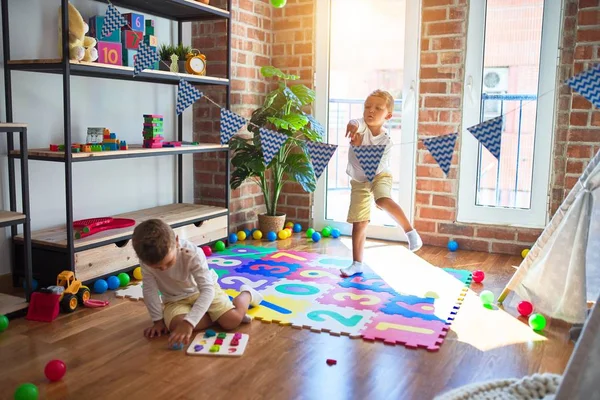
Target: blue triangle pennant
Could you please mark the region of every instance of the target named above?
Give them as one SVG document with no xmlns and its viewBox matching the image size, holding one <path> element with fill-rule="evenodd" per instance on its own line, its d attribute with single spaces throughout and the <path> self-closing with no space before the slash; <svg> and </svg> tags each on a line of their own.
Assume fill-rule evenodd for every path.
<svg viewBox="0 0 600 400">
<path fill-rule="evenodd" d="M 134 77 L 136 76 L 145 69 L 154 65 L 159 59 L 159 55 L 156 50 L 152 47 L 143 42 L 141 42 L 139 46 L 137 56 L 135 57 L 134 70 Z"/>
<path fill-rule="evenodd" d="M 385 149 L 387 145 L 367 145 L 365 146 L 351 146 L 360 164 L 363 169 L 368 180 L 372 182 L 375 176 Z"/>
<path fill-rule="evenodd" d="M 600 109 L 600 64 L 598 64 L 593 67 L 574 76 L 566 80 L 565 83 L 588 100 L 596 107 Z"/>
<path fill-rule="evenodd" d="M 501 144 L 503 125 L 503 115 L 495 118 L 485 121 L 477 125 L 467 128 L 479 142 L 489 150 L 491 154 L 499 160 L 500 158 Z"/>
<path fill-rule="evenodd" d="M 452 158 L 458 133 L 453 133 L 451 134 L 426 139 L 422 139 L 424 144 L 445 174 L 448 175 L 450 168 Z"/>
<path fill-rule="evenodd" d="M 264 164 L 268 166 L 277 153 L 288 138 L 287 135 L 264 128 L 259 128 L 261 143 L 263 154 Z"/>
<path fill-rule="evenodd" d="M 180 79 L 178 87 L 177 99 L 176 112 L 179 115 L 186 109 L 202 97 L 203 93 L 201 92 L 189 83 L 183 79 Z"/>
<path fill-rule="evenodd" d="M 107 11 L 104 20 L 101 33 L 100 40 L 108 37 L 116 30 L 127 24 L 126 20 L 120 13 L 115 6 L 109 3 Z"/>
<path fill-rule="evenodd" d="M 315 175 L 317 181 L 327 166 L 331 158 L 335 152 L 338 146 L 330 144 L 318 142 L 313 142 L 309 141 L 307 144 L 308 153 L 312 163 Z"/>
<path fill-rule="evenodd" d="M 247 120 L 239 115 L 221 107 L 220 116 L 220 137 L 221 145 L 227 144 L 230 140 L 247 122 Z"/>
</svg>

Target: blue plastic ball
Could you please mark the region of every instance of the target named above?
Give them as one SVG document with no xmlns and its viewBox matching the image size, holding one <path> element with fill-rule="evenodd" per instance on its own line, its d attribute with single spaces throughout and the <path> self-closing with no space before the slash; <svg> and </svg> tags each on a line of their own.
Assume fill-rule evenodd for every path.
<svg viewBox="0 0 600 400">
<path fill-rule="evenodd" d="M 448 242 L 448 246 L 447 246 L 450 251 L 453 252 L 457 250 L 459 246 L 457 242 L 453 240 L 452 240 Z"/>
<path fill-rule="evenodd" d="M 38 284 L 37 280 L 32 278 L 32 291 L 35 291 L 37 289 L 38 285 Z M 23 289 L 25 289 L 26 285 L 26 281 L 24 278 L 23 283 Z"/>
<path fill-rule="evenodd" d="M 269 231 L 267 234 L 267 239 L 272 242 L 277 240 L 277 234 L 273 231 Z"/>
<path fill-rule="evenodd" d="M 331 230 L 331 234 L 332 238 L 339 238 L 339 237 L 341 234 L 340 230 L 338 228 L 334 228 Z"/>
<path fill-rule="evenodd" d="M 93 288 L 95 293 L 101 294 L 105 292 L 108 288 L 108 283 L 103 279 L 99 279 L 95 281 Z"/>
<path fill-rule="evenodd" d="M 249 238 L 251 237 L 252 231 L 249 229 L 244 229 L 245 234 L 246 232 L 246 237 Z"/>
<path fill-rule="evenodd" d="M 113 290 L 117 289 L 120 285 L 120 281 L 118 277 L 116 276 L 111 276 L 107 279 L 108 289 Z"/>
<path fill-rule="evenodd" d="M 302 231 L 302 227 L 301 224 L 297 223 L 293 225 L 293 231 L 294 233 L 298 233 Z"/>
<path fill-rule="evenodd" d="M 312 240 L 315 242 L 319 242 L 321 238 L 321 234 L 318 232 L 314 232 L 312 235 Z"/>
<path fill-rule="evenodd" d="M 235 233 L 231 233 L 230 235 L 229 233 L 228 240 L 230 245 L 236 243 L 238 241 L 237 234 Z"/>
</svg>

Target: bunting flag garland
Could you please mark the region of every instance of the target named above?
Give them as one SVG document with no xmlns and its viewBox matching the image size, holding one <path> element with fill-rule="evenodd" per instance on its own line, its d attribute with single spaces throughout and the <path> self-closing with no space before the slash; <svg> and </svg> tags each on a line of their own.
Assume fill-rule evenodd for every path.
<svg viewBox="0 0 600 400">
<path fill-rule="evenodd" d="M 467 129 L 480 143 L 488 149 L 493 156 L 500 160 L 501 141 L 503 125 L 503 115 L 495 118 L 488 120 Z"/>
<path fill-rule="evenodd" d="M 458 133 L 453 133 L 451 134 L 426 139 L 422 139 L 424 144 L 445 174 L 448 175 L 450 168 L 452 158 Z"/>
<path fill-rule="evenodd" d="M 566 80 L 565 83 L 588 100 L 591 103 L 598 108 L 600 108 L 600 64 L 598 64 L 593 67 L 574 76 Z"/>
<path fill-rule="evenodd" d="M 127 20 L 122 16 L 115 6 L 109 3 L 107 11 L 105 16 L 101 33 L 101 39 L 109 37 L 115 30 L 119 29 L 123 26 L 127 24 Z"/>
<path fill-rule="evenodd" d="M 352 150 L 355 154 L 360 164 L 363 169 L 368 180 L 372 182 L 375 176 L 385 149 L 387 145 L 368 145 L 366 146 L 351 146 Z"/>
<path fill-rule="evenodd" d="M 338 146 L 336 145 L 318 142 L 313 142 L 309 141 L 305 144 L 307 144 L 308 153 L 312 163 L 315 175 L 317 181 L 329 163 L 331 158 L 335 152 Z"/>
<path fill-rule="evenodd" d="M 220 113 L 220 137 L 221 145 L 228 144 L 231 138 L 247 123 L 246 119 L 226 109 L 221 108 Z"/>
<path fill-rule="evenodd" d="M 143 42 L 141 42 L 138 49 L 137 57 L 135 57 L 134 72 L 134 77 L 136 76 L 145 69 L 150 67 L 159 61 L 159 55 L 155 49 Z"/>
<path fill-rule="evenodd" d="M 264 128 L 259 129 L 260 134 L 261 144 L 263 152 L 264 164 L 268 166 L 282 146 L 288 138 L 288 136 L 284 134 Z"/>
<path fill-rule="evenodd" d="M 180 79 L 178 87 L 176 110 L 176 112 L 178 115 L 203 96 L 203 93 L 201 92 L 189 83 L 183 79 Z"/>
</svg>

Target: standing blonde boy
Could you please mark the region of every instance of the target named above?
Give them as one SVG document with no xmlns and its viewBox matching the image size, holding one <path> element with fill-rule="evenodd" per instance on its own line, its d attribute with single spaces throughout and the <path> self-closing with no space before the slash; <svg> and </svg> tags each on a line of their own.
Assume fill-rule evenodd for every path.
<svg viewBox="0 0 600 400">
<path fill-rule="evenodd" d="M 180 343 L 187 345 L 194 330 L 204 330 L 215 322 L 227 330 L 236 328 L 241 322 L 250 323 L 250 317 L 246 315 L 249 305 L 257 306 L 264 298 L 250 286 L 243 285 L 238 296 L 232 302 L 224 291 L 218 286 L 216 273 L 208 268 L 207 260 L 202 250 L 190 242 L 179 238 L 168 224 L 159 219 L 151 219 L 141 223 L 135 228 L 132 238 L 133 247 L 140 261 L 143 277 L 143 291 L 144 301 L 153 322 L 152 326 L 144 330 L 145 336 L 149 338 L 162 335 L 170 331 L 169 346 Z M 159 290 L 162 294 L 164 306 L 160 304 Z"/>
<path fill-rule="evenodd" d="M 394 99 L 388 91 L 376 90 L 367 97 L 364 105 L 363 118 L 349 121 L 345 137 L 349 137 L 351 146 L 372 145 L 386 145 L 373 182 L 369 182 L 363 169 L 353 151 L 349 151 L 347 173 L 351 178 L 351 198 L 347 221 L 353 224 L 352 231 L 353 261 L 350 266 L 340 270 L 341 274 L 346 277 L 361 273 L 366 265 L 362 261 L 367 227 L 370 221 L 371 201 L 372 195 L 377 206 L 384 210 L 394 218 L 406 233 L 408 240 L 408 246 L 411 251 L 418 251 L 422 246 L 422 241 L 418 233 L 411 225 L 400 206 L 391 198 L 392 178 L 389 162 L 392 143 L 387 131 L 383 126 L 392 116 L 394 104 Z"/>
</svg>

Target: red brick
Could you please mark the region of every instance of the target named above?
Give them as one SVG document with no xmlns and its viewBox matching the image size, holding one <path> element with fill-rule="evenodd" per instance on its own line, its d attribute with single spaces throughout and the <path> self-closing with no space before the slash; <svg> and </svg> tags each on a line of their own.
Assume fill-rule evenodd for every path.
<svg viewBox="0 0 600 400">
<path fill-rule="evenodd" d="M 421 122 L 434 122 L 438 121 L 439 115 L 440 112 L 436 110 L 419 110 L 419 116 L 418 120 Z"/>
<path fill-rule="evenodd" d="M 454 208 L 456 205 L 456 199 L 453 197 L 437 195 L 432 195 L 432 205 L 437 206 Z"/>
<path fill-rule="evenodd" d="M 446 125 L 439 123 L 434 124 L 428 123 L 427 124 L 423 123 L 418 125 L 418 131 L 420 135 L 429 135 L 433 136 L 449 134 L 455 131 L 455 125 Z"/>
<path fill-rule="evenodd" d="M 525 248 L 522 244 L 509 243 L 497 242 L 493 242 L 491 252 L 494 253 L 511 254 L 516 255 L 520 255 L 521 251 Z"/>
<path fill-rule="evenodd" d="M 426 193 L 416 193 L 416 194 L 415 198 L 416 204 L 423 205 L 429 205 L 430 203 L 431 195 Z"/>
<path fill-rule="evenodd" d="M 580 9 L 586 8 L 597 7 L 600 5 L 600 1 L 598 0 L 579 0 L 578 4 Z M 574 3 L 575 7 L 577 6 L 577 2 Z"/>
<path fill-rule="evenodd" d="M 424 22 L 441 21 L 447 19 L 447 15 L 448 13 L 447 8 L 443 8 L 439 9 L 424 9 L 422 13 L 422 21 Z"/>
<path fill-rule="evenodd" d="M 588 124 L 588 120 L 589 114 L 588 112 L 572 112 L 570 115 L 570 124 L 574 126 L 585 126 Z"/>
<path fill-rule="evenodd" d="M 569 173 L 576 174 L 580 174 L 583 172 L 584 168 L 584 163 L 583 161 L 571 160 L 567 160 L 566 172 Z"/>
<path fill-rule="evenodd" d="M 294 54 L 312 54 L 313 50 L 313 48 L 312 43 L 301 43 L 299 44 L 294 44 Z"/>
<path fill-rule="evenodd" d="M 577 182 L 579 178 L 579 175 L 575 176 L 566 176 L 565 179 L 565 185 L 564 185 L 567 190 L 569 190 L 573 188 Z"/>
<path fill-rule="evenodd" d="M 420 220 L 416 220 L 414 224 L 414 228 L 421 233 L 424 232 L 435 233 L 436 231 L 436 222 L 432 221 L 428 221 L 422 220 L 418 219 Z"/>
<path fill-rule="evenodd" d="M 438 226 L 438 232 L 444 234 L 448 234 L 454 236 L 468 236 L 472 237 L 474 234 L 474 228 L 470 226 L 466 225 L 462 225 L 453 223 L 440 223 Z"/>
<path fill-rule="evenodd" d="M 490 245 L 488 241 L 479 240 L 473 239 L 457 238 L 456 241 L 459 245 L 459 249 L 462 250 L 489 252 Z"/>
<path fill-rule="evenodd" d="M 454 4 L 454 0 L 423 0 L 422 3 L 422 8 L 425 9 L 429 7 L 434 7 L 439 6 L 450 5 Z"/>
<path fill-rule="evenodd" d="M 454 65 L 459 64 L 462 62 L 463 58 L 463 54 L 459 52 L 445 52 L 440 54 L 440 63 L 443 65 Z"/>
<path fill-rule="evenodd" d="M 438 64 L 438 53 L 432 52 L 421 52 L 420 59 L 421 66 L 422 65 L 434 65 Z"/>
<path fill-rule="evenodd" d="M 535 243 L 540 235 L 542 231 L 540 230 L 528 230 L 526 231 L 519 231 L 518 234 L 518 241 L 524 243 Z"/>
<path fill-rule="evenodd" d="M 514 240 L 516 236 L 516 233 L 514 229 L 505 229 L 497 227 L 478 227 L 475 235 L 479 238 L 487 238 L 503 240 Z"/>
<path fill-rule="evenodd" d="M 451 209 L 441 208 L 419 207 L 419 216 L 422 218 L 440 220 L 449 221 L 453 221 L 455 217 L 455 212 Z"/>
<path fill-rule="evenodd" d="M 449 8 L 449 20 L 466 20 L 466 8 L 464 7 L 453 7 Z"/>
<path fill-rule="evenodd" d="M 445 97 L 437 96 L 425 96 L 425 107 L 437 108 L 456 109 L 460 107 L 461 102 L 461 98 L 456 96 L 443 96 Z"/>
<path fill-rule="evenodd" d="M 465 41 L 463 37 L 442 37 L 438 38 L 434 38 L 430 39 L 430 50 L 462 50 L 465 46 Z"/>
<path fill-rule="evenodd" d="M 600 23 L 600 10 L 595 10 L 591 9 L 593 10 L 580 10 L 578 14 L 578 24 L 581 25 L 599 25 Z"/>
<path fill-rule="evenodd" d="M 577 34 L 577 42 L 596 42 L 600 41 L 600 30 L 596 29 L 578 29 Z"/>
<path fill-rule="evenodd" d="M 572 96 L 571 106 L 574 110 L 575 109 L 585 110 L 593 108 L 590 102 L 582 96 L 576 95 Z"/>
<path fill-rule="evenodd" d="M 447 87 L 448 87 L 446 82 L 426 81 L 424 82 L 420 82 L 420 93 L 423 94 L 434 93 L 439 94 L 445 94 L 447 91 Z"/>
<path fill-rule="evenodd" d="M 592 113 L 591 114 L 591 125 L 594 126 L 600 126 L 600 113 L 598 112 L 594 112 Z M 600 130 L 598 130 L 597 133 L 600 133 Z"/>
<path fill-rule="evenodd" d="M 454 189 L 453 182 L 446 180 L 439 180 L 419 179 L 416 183 L 417 190 L 420 191 L 434 192 L 443 193 L 452 193 Z"/>
<path fill-rule="evenodd" d="M 574 58 L 577 60 L 589 60 L 592 58 L 593 54 L 593 46 L 589 45 L 580 45 L 575 47 Z"/>
<path fill-rule="evenodd" d="M 421 237 L 425 245 L 429 245 L 441 247 L 446 247 L 446 246 L 448 242 L 448 238 L 443 236 L 439 236 L 438 234 L 420 233 L 420 237 Z"/>
<path fill-rule="evenodd" d="M 447 68 L 437 68 L 420 68 L 420 75 L 421 79 L 453 79 L 456 73 L 452 72 L 447 72 Z"/>
<path fill-rule="evenodd" d="M 592 154 L 591 150 L 592 150 L 591 146 L 577 145 L 570 145 L 567 149 L 567 156 L 571 158 L 591 158 Z"/>
</svg>

